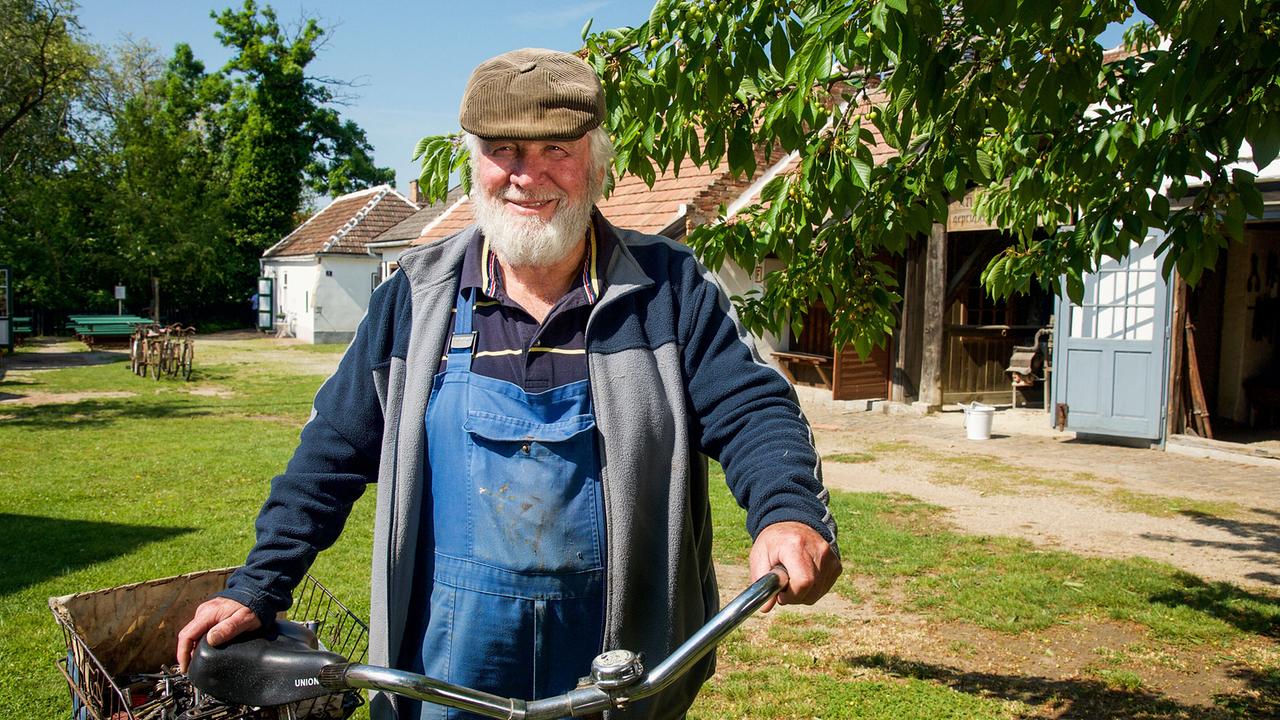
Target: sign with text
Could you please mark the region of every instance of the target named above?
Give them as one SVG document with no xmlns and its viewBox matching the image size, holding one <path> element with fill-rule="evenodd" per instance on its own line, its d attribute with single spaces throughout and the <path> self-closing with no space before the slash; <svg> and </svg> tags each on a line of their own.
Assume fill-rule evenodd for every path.
<svg viewBox="0 0 1280 720">
<path fill-rule="evenodd" d="M 961 200 L 951 203 L 948 209 L 948 215 L 946 227 L 947 232 L 959 232 L 989 230 L 998 229 L 998 225 L 976 217 L 973 212 L 973 208 L 976 197 L 976 191 L 969 191 Z"/>
</svg>

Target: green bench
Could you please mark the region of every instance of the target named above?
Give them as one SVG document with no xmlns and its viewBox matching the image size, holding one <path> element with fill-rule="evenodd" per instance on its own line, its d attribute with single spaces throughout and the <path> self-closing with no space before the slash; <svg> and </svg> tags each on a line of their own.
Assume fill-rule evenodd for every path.
<svg viewBox="0 0 1280 720">
<path fill-rule="evenodd" d="M 132 335 L 137 326 L 153 324 L 151 319 L 132 315 L 70 315 L 67 327 L 78 338 L 91 348 L 105 340 L 114 345 L 116 340 L 126 339 Z"/>
</svg>

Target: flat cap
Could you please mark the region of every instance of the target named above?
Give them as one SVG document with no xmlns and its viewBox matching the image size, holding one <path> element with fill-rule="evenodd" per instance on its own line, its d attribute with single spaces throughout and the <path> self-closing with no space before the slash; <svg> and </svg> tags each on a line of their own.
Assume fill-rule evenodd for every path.
<svg viewBox="0 0 1280 720">
<path fill-rule="evenodd" d="M 605 108 L 602 85 L 591 67 L 575 55 L 546 49 L 521 49 L 508 52 L 481 63 L 473 72 L 464 91 L 459 118 L 462 129 L 478 137 L 494 139 L 576 139 L 603 123 Z"/>
</svg>

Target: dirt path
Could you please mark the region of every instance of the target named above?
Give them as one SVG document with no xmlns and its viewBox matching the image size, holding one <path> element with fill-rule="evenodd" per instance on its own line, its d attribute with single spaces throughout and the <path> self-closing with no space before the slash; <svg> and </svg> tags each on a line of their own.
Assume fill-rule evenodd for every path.
<svg viewBox="0 0 1280 720">
<path fill-rule="evenodd" d="M 1061 548 L 1088 555 L 1112 557 L 1142 556 L 1169 563 L 1207 579 L 1230 581 L 1243 586 L 1280 592 L 1280 466 L 1273 468 L 1183 456 L 1155 450 L 1082 442 L 1072 434 L 1053 431 L 1039 411 L 1001 411 L 995 416 L 993 438 L 988 441 L 966 441 L 960 412 L 918 416 L 849 411 L 806 395 L 806 411 L 815 427 L 828 485 L 843 490 L 903 493 L 946 508 L 948 519 L 965 532 L 1021 537 L 1043 546 Z"/>
</svg>

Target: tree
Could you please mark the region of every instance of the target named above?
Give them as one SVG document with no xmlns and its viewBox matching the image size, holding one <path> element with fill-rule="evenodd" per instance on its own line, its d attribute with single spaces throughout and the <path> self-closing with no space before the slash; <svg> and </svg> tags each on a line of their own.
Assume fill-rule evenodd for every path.
<svg viewBox="0 0 1280 720">
<path fill-rule="evenodd" d="M 240 11 L 226 10 L 216 16 L 221 43 L 237 52 L 222 70 L 231 84 L 231 96 L 226 110 L 230 216 L 236 241 L 255 262 L 260 253 L 293 229 L 295 212 L 302 206 L 305 188 L 317 193 L 335 194 L 394 180 L 394 170 L 375 166 L 365 134 L 354 122 L 343 122 L 331 106 L 336 96 L 328 85 L 306 75 L 306 68 L 313 61 L 325 33 L 314 19 L 307 19 L 291 37 L 280 25 L 272 7 L 259 8 L 253 0 L 245 0 Z"/>
<path fill-rule="evenodd" d="M 705 167 L 726 159 L 733 172 L 754 172 L 756 146 L 797 153 L 796 169 L 767 183 L 759 201 L 730 220 L 695 229 L 688 240 L 712 267 L 729 257 L 747 268 L 773 255 L 787 266 L 770 275 L 764 295 L 738 299 L 744 321 L 755 329 L 778 328 L 821 298 L 832 312 L 837 343 L 852 342 L 864 353 L 891 333 L 897 296 L 882 254 L 899 252 L 945 217 L 948 203 L 977 188 L 979 214 L 1009 229 L 1015 239 L 982 273 L 987 288 L 997 296 L 1028 290 L 1033 281 L 1054 289 L 1062 275 L 1078 299 L 1082 275 L 1106 257 L 1120 257 L 1152 227 L 1166 231 L 1167 266 L 1194 282 L 1263 207 L 1251 173 L 1232 167 L 1247 140 L 1259 167 L 1276 158 L 1280 135 L 1280 3 L 1263 0 L 1139 0 L 1137 23 L 1128 31 L 1129 55 L 1106 59 L 1096 39 L 1110 23 L 1133 21 L 1135 10 L 1127 0 L 965 0 L 958 2 L 890 0 L 756 0 L 745 2 L 658 0 L 646 23 L 585 35 L 583 54 L 603 78 L 609 103 L 608 128 L 619 150 L 617 169 L 649 180 L 690 157 Z M 424 187 L 438 193 L 440 173 L 459 164 L 462 148 L 439 137 L 422 142 Z M 897 153 L 879 164 L 870 153 L 877 134 Z M 1204 177 L 1194 188 L 1186 177 Z"/>
<path fill-rule="evenodd" d="M 87 47 L 79 36 L 79 28 L 71 14 L 72 5 L 64 0 L 0 0 L 0 174 L 8 173 L 23 155 L 30 155 L 33 149 L 31 141 L 57 127 L 68 107 L 66 101 L 86 78 L 94 63 Z"/>
<path fill-rule="evenodd" d="M 107 108 L 111 129 L 107 136 L 106 169 L 100 181 L 111 190 L 98 198 L 95 209 L 115 241 L 116 278 L 145 295 L 154 280 L 181 305 L 185 318 L 226 305 L 243 307 L 247 279 L 244 264 L 228 237 L 226 179 L 217 161 L 222 144 L 216 121 L 218 104 L 226 98 L 226 88 L 220 77 L 208 75 L 187 45 L 181 43 L 166 65 L 149 47 L 125 46 L 112 65 L 116 73 L 128 79 L 111 83 L 120 95 Z"/>
</svg>

